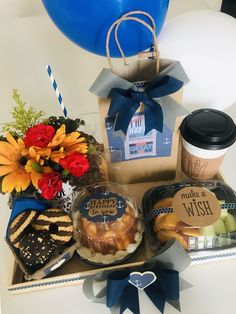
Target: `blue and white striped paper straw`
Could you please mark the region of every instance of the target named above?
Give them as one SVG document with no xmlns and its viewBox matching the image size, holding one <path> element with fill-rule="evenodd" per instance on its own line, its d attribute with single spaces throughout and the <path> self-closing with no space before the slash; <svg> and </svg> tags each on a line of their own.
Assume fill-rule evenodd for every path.
<svg viewBox="0 0 236 314">
<path fill-rule="evenodd" d="M 47 71 L 51 82 L 54 90 L 56 94 L 58 100 L 63 113 L 66 118 L 67 116 L 67 110 L 63 102 L 63 100 L 60 92 L 59 92 L 57 84 L 53 75 L 52 70 L 50 66 L 51 65 L 47 65 Z"/>
</svg>

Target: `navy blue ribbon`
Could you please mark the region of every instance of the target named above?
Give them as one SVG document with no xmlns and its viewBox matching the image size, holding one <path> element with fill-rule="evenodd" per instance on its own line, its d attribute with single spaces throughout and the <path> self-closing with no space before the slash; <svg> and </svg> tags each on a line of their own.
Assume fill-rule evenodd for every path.
<svg viewBox="0 0 236 314">
<path fill-rule="evenodd" d="M 141 103 L 145 104 L 144 105 L 145 129 L 145 134 L 146 134 L 153 129 L 162 132 L 163 128 L 163 112 L 161 106 L 158 102 L 153 100 L 153 98 L 160 98 L 172 94 L 176 92 L 183 87 L 184 83 L 176 78 L 167 75 L 160 77 L 150 83 L 143 91 L 136 91 L 132 89 L 125 90 L 118 88 L 113 88 L 108 96 L 111 98 L 111 102 L 108 113 L 108 117 L 116 115 L 114 131 L 122 130 L 126 134 L 131 120 L 135 113 L 139 108 Z"/>
<path fill-rule="evenodd" d="M 140 314 L 139 302 L 138 293 L 138 289 L 129 282 L 130 273 L 126 271 L 117 271 L 108 275 L 107 282 L 107 307 L 111 308 L 119 304 L 120 304 L 120 314 L 122 314 L 127 308 L 131 310 L 134 314 Z M 164 312 L 165 302 L 168 301 L 179 301 L 179 273 L 174 270 L 165 270 L 157 268 L 151 271 L 157 276 L 157 280 L 143 290 L 162 314 Z"/>
</svg>

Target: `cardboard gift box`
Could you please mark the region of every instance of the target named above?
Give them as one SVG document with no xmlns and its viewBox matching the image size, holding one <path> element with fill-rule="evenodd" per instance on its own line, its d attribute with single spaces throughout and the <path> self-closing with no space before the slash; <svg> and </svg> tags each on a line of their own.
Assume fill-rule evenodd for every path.
<svg viewBox="0 0 236 314">
<path fill-rule="evenodd" d="M 163 59 L 159 60 L 160 68 L 158 73 L 155 59 L 148 60 L 142 59 L 128 65 L 112 69 L 113 72 L 107 69 L 103 70 L 93 85 L 90 90 L 98 96 L 100 123 L 105 150 L 105 157 L 109 165 L 109 176 L 110 180 L 124 184 L 153 181 L 173 179 L 175 176 L 179 143 L 179 127 L 181 120 L 180 116 L 188 113 L 181 105 L 183 90 L 181 87 L 177 92 L 158 98 L 154 98 L 157 107 L 161 103 L 164 119 L 164 123 L 162 132 L 153 129 L 145 135 L 145 127 L 147 127 L 150 116 L 145 115 L 145 105 L 142 105 L 136 112 L 130 121 L 126 136 L 119 131 L 115 130 L 115 123 L 117 123 L 117 117 L 108 117 L 111 106 L 110 92 L 115 88 L 141 90 L 148 93 L 142 86 L 150 86 L 146 84 L 164 77 L 172 77 L 182 81 L 184 85 L 189 81 L 180 63 L 176 61 Z M 159 115 L 151 111 L 151 115 Z"/>
<path fill-rule="evenodd" d="M 106 51 L 109 68 L 103 69 L 89 90 L 97 96 L 98 100 L 102 137 L 105 148 L 105 157 L 109 167 L 109 177 L 110 181 L 126 184 L 171 179 L 175 177 L 179 139 L 178 132 L 179 120 L 175 118 L 188 112 L 180 105 L 182 98 L 182 88 L 189 80 L 179 61 L 160 59 L 156 34 L 156 25 L 151 15 L 141 10 L 128 12 L 123 15 L 111 25 L 107 33 L 106 44 Z M 137 55 L 141 58 L 129 64 L 119 41 L 119 27 L 124 22 L 132 21 L 144 26 L 146 31 L 152 35 L 153 43 L 149 51 L 142 52 Z M 110 54 L 110 41 L 113 36 L 124 64 L 118 67 L 114 66 Z"/>
</svg>

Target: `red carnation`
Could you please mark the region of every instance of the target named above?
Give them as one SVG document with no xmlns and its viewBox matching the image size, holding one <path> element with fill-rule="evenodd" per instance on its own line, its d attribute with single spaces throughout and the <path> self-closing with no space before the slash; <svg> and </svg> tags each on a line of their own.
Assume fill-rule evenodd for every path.
<svg viewBox="0 0 236 314">
<path fill-rule="evenodd" d="M 59 164 L 65 169 L 69 171 L 73 176 L 79 177 L 84 175 L 89 169 L 89 162 L 86 156 L 81 154 L 77 152 L 72 152 L 74 153 L 69 154 L 65 157 L 59 160 Z"/>
<path fill-rule="evenodd" d="M 56 172 L 50 172 L 52 173 L 47 173 L 43 174 L 42 178 L 38 181 L 38 185 L 42 193 L 42 197 L 48 200 L 50 200 L 54 198 L 62 189 L 62 182 L 60 173 Z"/>
<path fill-rule="evenodd" d="M 45 148 L 50 141 L 51 141 L 54 136 L 55 132 L 55 130 L 52 126 L 48 126 L 43 124 L 38 124 L 28 129 L 24 138 L 24 142 L 26 147 L 35 146 L 41 148 Z"/>
</svg>

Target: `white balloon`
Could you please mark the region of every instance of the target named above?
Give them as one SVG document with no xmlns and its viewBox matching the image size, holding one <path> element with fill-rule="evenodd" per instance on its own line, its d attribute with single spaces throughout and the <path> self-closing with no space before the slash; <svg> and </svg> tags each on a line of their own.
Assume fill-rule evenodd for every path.
<svg viewBox="0 0 236 314">
<path fill-rule="evenodd" d="M 169 21 L 163 29 L 159 37 L 161 57 L 166 58 L 176 59 L 180 61 L 184 67 L 191 81 L 185 88 L 183 103 L 191 109 L 202 107 L 211 107 L 223 110 L 236 102 L 236 81 L 235 77 L 236 73 L 236 19 L 230 16 L 220 12 L 202 10 L 200 11 L 193 11 L 179 16 Z"/>
</svg>

